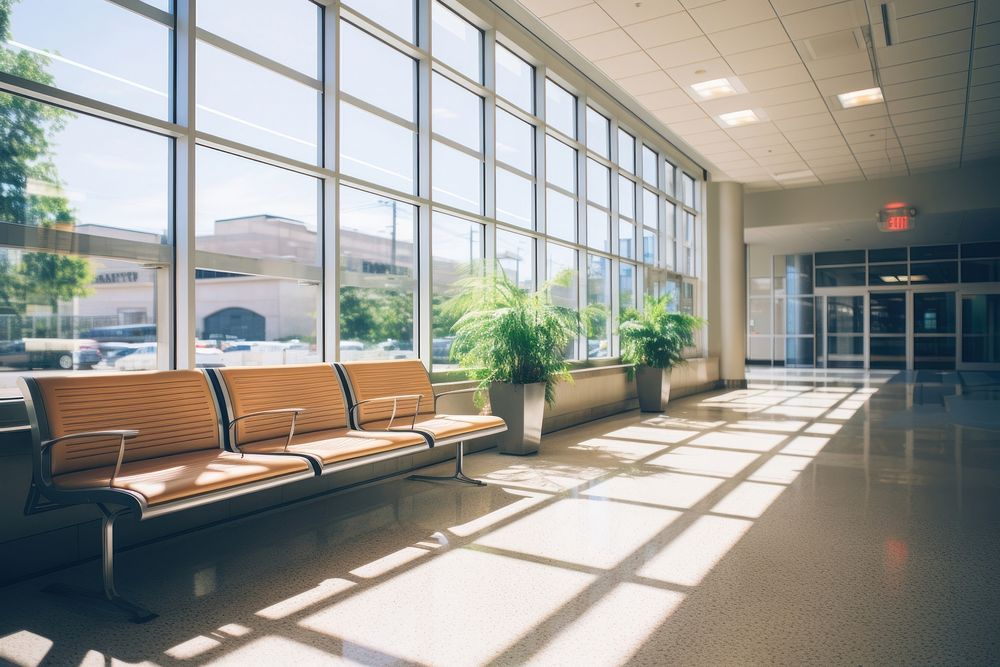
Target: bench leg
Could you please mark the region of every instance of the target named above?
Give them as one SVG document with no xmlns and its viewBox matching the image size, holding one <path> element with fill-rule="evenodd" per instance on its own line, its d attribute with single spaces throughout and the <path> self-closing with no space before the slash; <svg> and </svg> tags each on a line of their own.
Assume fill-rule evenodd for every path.
<svg viewBox="0 0 1000 667">
<path fill-rule="evenodd" d="M 151 612 L 120 597 L 116 591 L 114 579 L 114 521 L 129 510 L 110 511 L 102 505 L 98 505 L 103 514 L 102 523 L 102 569 L 103 593 L 62 583 L 51 584 L 42 590 L 46 592 L 63 596 L 80 597 L 97 600 L 107 604 L 127 614 L 130 620 L 135 623 L 144 623 L 156 618 L 157 614 Z"/>
<path fill-rule="evenodd" d="M 463 469 L 464 451 L 464 441 L 458 443 L 456 451 L 456 465 L 455 474 L 447 476 L 412 475 L 408 479 L 419 481 L 429 481 L 433 482 L 442 481 L 456 481 L 478 486 L 486 486 L 486 483 L 469 477 L 465 474 Z"/>
</svg>

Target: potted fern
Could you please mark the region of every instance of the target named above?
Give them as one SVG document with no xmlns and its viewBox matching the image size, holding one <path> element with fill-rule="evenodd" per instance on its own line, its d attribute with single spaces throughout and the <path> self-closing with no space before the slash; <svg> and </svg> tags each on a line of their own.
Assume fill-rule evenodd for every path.
<svg viewBox="0 0 1000 667">
<path fill-rule="evenodd" d="M 631 308 L 622 313 L 619 329 L 622 362 L 633 366 L 629 369 L 630 378 L 635 375 L 637 382 L 637 390 L 641 411 L 658 412 L 664 410 L 669 399 L 671 368 L 684 362 L 683 350 L 695 344 L 695 333 L 705 322 L 699 317 L 669 311 L 670 297 L 666 295 L 659 298 L 647 298 L 642 312 Z"/>
<path fill-rule="evenodd" d="M 520 289 L 500 268 L 488 272 L 480 271 L 458 282 L 455 294 L 443 306 L 445 312 L 458 317 L 452 329 L 455 336 L 450 355 L 479 382 L 477 405 L 483 405 L 488 391 L 492 413 L 506 420 L 508 430 L 499 437 L 498 448 L 501 453 L 523 455 L 536 452 L 539 446 L 545 404 L 554 404 L 556 382 L 570 379 L 564 352 L 581 330 L 579 315 L 572 309 L 554 304 L 551 297 L 551 289 L 571 280 L 571 276 L 560 276 L 533 293 Z"/>
</svg>

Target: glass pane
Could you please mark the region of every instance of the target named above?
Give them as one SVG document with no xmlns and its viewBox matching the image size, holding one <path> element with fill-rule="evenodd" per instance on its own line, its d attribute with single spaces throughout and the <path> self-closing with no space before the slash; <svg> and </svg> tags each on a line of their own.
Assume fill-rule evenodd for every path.
<svg viewBox="0 0 1000 667">
<path fill-rule="evenodd" d="M 558 282 L 551 290 L 552 301 L 557 305 L 576 310 L 578 309 L 577 251 L 555 243 L 546 243 L 546 280 Z M 569 359 L 578 358 L 577 342 L 575 338 L 568 347 L 564 356 Z"/>
<path fill-rule="evenodd" d="M 588 200 L 606 208 L 610 207 L 610 169 L 599 163 L 593 160 L 588 158 L 587 163 L 587 196 Z"/>
<path fill-rule="evenodd" d="M 770 299 L 762 298 L 751 298 L 749 301 L 749 333 L 752 335 L 771 333 L 771 320 L 770 316 L 771 308 L 771 303 Z"/>
<path fill-rule="evenodd" d="M 784 353 L 785 365 L 789 367 L 813 367 L 815 364 L 814 349 L 814 339 L 811 337 L 785 337 Z"/>
<path fill-rule="evenodd" d="M 157 368 L 156 341 L 156 270 L 131 262 L 65 254 L 53 254 L 0 247 L 0 397 L 21 396 L 15 378 L 34 370 L 143 370 Z M 144 353 L 130 364 L 117 363 L 119 359 L 140 351 Z"/>
<path fill-rule="evenodd" d="M 637 273 L 636 266 L 622 262 L 619 266 L 619 313 L 627 308 L 637 308 Z"/>
<path fill-rule="evenodd" d="M 511 114 L 497 107 L 496 114 L 496 156 L 498 160 L 527 173 L 534 174 L 534 126 L 517 118 Z"/>
<path fill-rule="evenodd" d="M 911 284 L 917 285 L 922 284 L 935 284 L 958 283 L 958 262 L 954 261 L 947 261 L 945 262 L 925 262 L 921 263 L 911 262 L 910 267 L 910 278 Z"/>
<path fill-rule="evenodd" d="M 197 43 L 197 92 L 198 100 L 197 121 L 199 130 L 313 164 L 318 161 L 318 108 L 319 92 L 305 85 L 202 42 Z"/>
<path fill-rule="evenodd" d="M 319 77 L 319 21 L 321 14 L 318 6 L 310 2 L 297 0 L 198 0 L 197 17 L 198 26 L 261 55 L 314 77 Z"/>
<path fill-rule="evenodd" d="M 784 335 L 786 332 L 786 306 L 785 298 L 781 297 L 775 297 L 773 311 L 774 315 L 773 324 L 773 334 Z M 809 299 L 810 307 L 812 309 L 812 299 Z M 812 333 L 812 328 L 810 328 L 808 333 Z M 782 344 L 782 351 L 784 349 Z"/>
<path fill-rule="evenodd" d="M 951 292 L 928 293 L 914 292 L 913 297 L 914 327 L 913 331 L 918 334 L 948 334 L 955 333 L 955 294 Z"/>
<path fill-rule="evenodd" d="M 977 260 L 966 260 L 961 262 L 961 281 L 966 283 L 979 282 L 1000 282 L 1000 259 L 981 259 Z"/>
<path fill-rule="evenodd" d="M 458 317 L 453 313 L 445 313 L 441 306 L 447 298 L 455 293 L 457 281 L 469 275 L 476 263 L 483 258 L 483 225 L 434 211 L 432 221 L 433 230 L 432 243 L 432 271 L 433 287 L 432 310 L 432 363 L 439 371 L 455 368 L 450 359 L 451 346 L 453 341 L 452 327 Z M 343 350 L 340 358 L 345 359 Z"/>
<path fill-rule="evenodd" d="M 775 261 L 775 291 L 786 290 L 789 295 L 813 294 L 813 258 L 811 254 L 800 254 L 798 255 L 776 256 Z M 864 277 L 862 272 L 862 282 Z"/>
<path fill-rule="evenodd" d="M 880 265 L 870 265 L 868 273 L 868 285 L 879 286 L 901 284 L 906 285 L 909 281 L 909 270 L 907 264 L 884 264 Z"/>
<path fill-rule="evenodd" d="M 355 9 L 377 23 L 411 43 L 415 43 L 415 0 L 345 0 L 345 4 Z"/>
<path fill-rule="evenodd" d="M 865 267 L 863 265 L 854 267 L 820 268 L 816 268 L 816 287 L 822 287 L 851 286 L 862 286 L 866 284 L 866 274 Z"/>
<path fill-rule="evenodd" d="M 294 261 L 319 266 L 321 249 L 317 231 L 317 215 L 320 183 L 318 179 L 205 147 L 197 147 L 196 248 L 201 251 L 254 258 L 268 258 Z"/>
<path fill-rule="evenodd" d="M 167 138 L 77 113 L 72 113 L 10 94 L 0 94 L 0 221 L 42 227 L 57 225 L 61 228 L 97 236 L 123 238 L 151 243 L 165 243 L 170 212 L 171 142 Z"/>
<path fill-rule="evenodd" d="M 534 229 L 534 186 L 533 182 L 499 167 L 496 170 L 496 215 L 497 219 L 529 229 Z"/>
<path fill-rule="evenodd" d="M 451 205 L 478 214 L 482 214 L 483 184 L 483 163 L 477 158 L 435 141 L 432 147 L 432 159 L 433 181 L 432 196 L 435 201 Z"/>
<path fill-rule="evenodd" d="M 647 189 L 643 189 L 643 217 L 642 221 L 644 225 L 653 228 L 658 228 L 659 223 L 658 216 L 658 198 L 657 194 Z"/>
<path fill-rule="evenodd" d="M 868 258 L 869 262 L 907 262 L 907 248 L 901 248 L 871 249 L 868 252 Z"/>
<path fill-rule="evenodd" d="M 682 174 L 682 201 L 684 205 L 692 208 L 696 208 L 696 191 L 694 178 L 686 174 Z"/>
<path fill-rule="evenodd" d="M 864 332 L 864 300 L 862 296 L 828 296 L 827 301 L 827 331 L 832 334 L 859 334 Z"/>
<path fill-rule="evenodd" d="M 432 113 L 435 133 L 445 136 L 478 152 L 483 151 L 483 99 L 477 95 L 454 83 L 441 75 L 433 73 L 433 108 Z"/>
<path fill-rule="evenodd" d="M 964 295 L 962 302 L 963 309 L 962 326 L 962 362 L 973 363 L 1000 363 L 1000 294 Z"/>
<path fill-rule="evenodd" d="M 914 369 L 920 370 L 924 369 L 951 370 L 955 368 L 955 360 L 956 354 L 955 347 L 956 343 L 954 336 L 944 337 L 924 337 L 916 336 L 914 340 Z"/>
<path fill-rule="evenodd" d="M 408 193 L 415 192 L 414 168 L 416 140 L 415 133 L 406 128 L 369 113 L 349 104 L 342 102 L 340 106 L 341 140 L 340 153 L 341 169 L 345 174 Z"/>
<path fill-rule="evenodd" d="M 550 136 L 546 136 L 546 170 L 547 182 L 560 187 L 569 192 L 576 193 L 576 150 Z"/>
<path fill-rule="evenodd" d="M 848 336 L 844 335 L 836 336 L 832 335 L 827 337 L 827 368 L 864 368 L 863 336 Z"/>
<path fill-rule="evenodd" d="M 748 341 L 748 360 L 755 362 L 771 362 L 771 349 L 772 339 L 768 336 L 762 337 L 751 337 Z"/>
<path fill-rule="evenodd" d="M 534 113 L 534 68 L 529 64 L 497 42 L 496 49 L 496 93 L 529 113 Z"/>
<path fill-rule="evenodd" d="M 657 260 L 657 237 L 655 233 L 647 229 L 643 229 L 643 261 L 648 264 L 655 264 Z"/>
<path fill-rule="evenodd" d="M 496 230 L 496 258 L 510 280 L 523 290 L 531 291 L 535 289 L 534 276 L 535 254 L 535 239 L 519 234 L 502 230 Z"/>
<path fill-rule="evenodd" d="M 782 318 L 782 330 L 775 333 L 786 333 L 790 335 L 810 335 L 814 333 L 815 324 L 814 307 L 814 299 L 810 297 L 787 297 L 786 299 L 776 300 L 785 302 L 785 312 Z"/>
<path fill-rule="evenodd" d="M 321 285 L 266 276 L 237 274 L 206 270 L 196 277 L 196 309 L 198 325 L 197 335 L 200 340 L 213 341 L 213 345 L 201 344 L 196 349 L 196 358 L 200 366 L 251 366 L 318 362 L 322 358 L 317 344 L 318 314 L 321 310 Z M 127 356 L 122 362 L 129 364 Z"/>
<path fill-rule="evenodd" d="M 588 106 L 586 110 L 587 128 L 587 145 L 588 149 L 607 159 L 610 159 L 610 122 L 608 118 Z"/>
<path fill-rule="evenodd" d="M 870 338 L 870 369 L 906 369 L 906 337 L 885 337 L 875 336 Z"/>
<path fill-rule="evenodd" d="M 552 81 L 547 79 L 545 83 L 546 101 L 545 119 L 547 124 L 566 135 L 575 139 L 577 135 L 576 130 L 576 97 Z"/>
<path fill-rule="evenodd" d="M 955 259 L 958 255 L 958 249 L 957 245 L 939 245 L 935 246 L 919 246 L 910 248 L 910 257 L 911 261 L 942 259 Z"/>
<path fill-rule="evenodd" d="M 635 173 L 635 138 L 620 128 L 617 133 L 618 141 L 618 163 L 621 168 L 630 173 Z"/>
<path fill-rule="evenodd" d="M 837 251 L 819 252 L 815 253 L 815 262 L 816 266 L 822 266 L 848 264 L 865 264 L 865 250 L 847 250 L 845 251 Z"/>
<path fill-rule="evenodd" d="M 483 35 L 479 29 L 439 2 L 435 2 L 432 14 L 433 56 L 478 83 L 482 83 Z"/>
<path fill-rule="evenodd" d="M 587 206 L 587 245 L 594 249 L 605 251 L 610 251 L 610 216 L 605 212 L 592 206 Z"/>
<path fill-rule="evenodd" d="M 906 334 L 906 294 L 902 292 L 894 293 L 872 292 L 870 296 L 870 334 Z"/>
<path fill-rule="evenodd" d="M 343 359 L 367 358 L 372 359 L 415 358 L 416 258 L 414 240 L 416 207 L 385 197 L 342 186 L 340 190 L 340 279 L 339 310 L 340 354 Z"/>
<path fill-rule="evenodd" d="M 575 200 L 552 189 L 546 189 L 546 225 L 548 234 L 568 241 L 575 242 L 577 237 L 577 206 Z"/>
<path fill-rule="evenodd" d="M 961 250 L 963 258 L 981 258 L 1000 257 L 1000 241 L 995 242 L 973 243 L 963 244 Z"/>
<path fill-rule="evenodd" d="M 644 145 L 642 147 L 642 178 L 644 182 L 656 188 L 658 184 L 657 166 L 658 162 L 656 152 Z"/>
<path fill-rule="evenodd" d="M 675 179 L 676 167 L 668 161 L 663 162 L 665 178 L 665 184 L 664 188 L 667 193 L 672 196 L 675 194 L 675 186 L 674 181 Z"/>
<path fill-rule="evenodd" d="M 610 356 L 611 316 L 611 286 L 610 261 L 606 258 L 588 254 L 587 277 L 587 297 L 588 315 L 587 319 L 588 341 L 587 358 L 605 358 Z"/>
<path fill-rule="evenodd" d="M 416 61 L 349 23 L 343 22 L 341 26 L 341 44 L 340 89 L 344 92 L 365 101 L 378 108 L 411 122 L 416 120 L 415 92 Z"/>
<path fill-rule="evenodd" d="M 619 254 L 623 257 L 631 259 L 635 259 L 635 226 L 622 220 L 619 224 Z"/>
<path fill-rule="evenodd" d="M 0 13 L 9 32 L 0 35 L 5 56 L 0 61 L 0 68 L 7 73 L 162 119 L 169 118 L 170 54 L 171 31 L 167 27 L 104 0 L 29 0 L 24 2 L 4 3 Z"/>
<path fill-rule="evenodd" d="M 619 174 L 618 183 L 618 188 L 619 200 L 618 202 L 620 215 L 633 219 L 635 218 L 636 196 L 635 182 Z"/>
</svg>

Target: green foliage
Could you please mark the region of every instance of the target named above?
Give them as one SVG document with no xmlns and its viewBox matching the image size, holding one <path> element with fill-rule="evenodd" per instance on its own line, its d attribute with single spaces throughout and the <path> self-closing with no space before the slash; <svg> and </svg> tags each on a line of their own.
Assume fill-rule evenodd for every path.
<svg viewBox="0 0 1000 667">
<path fill-rule="evenodd" d="M 341 340 L 356 340 L 371 344 L 385 341 L 389 339 L 404 341 L 413 340 L 413 310 L 412 295 L 399 291 L 375 288 L 343 287 L 340 292 L 340 307 L 339 314 Z"/>
<path fill-rule="evenodd" d="M 554 387 L 558 381 L 570 379 L 564 352 L 581 330 L 580 316 L 572 309 L 552 303 L 551 290 L 571 280 L 572 276 L 559 276 L 542 287 L 538 292 L 531 293 L 519 288 L 498 265 L 492 271 L 476 270 L 474 274 L 455 283 L 453 296 L 442 305 L 444 316 L 456 318 L 453 330 L 456 336 L 450 354 L 480 382 L 477 400 L 484 401 L 484 392 L 493 382 L 517 384 L 545 383 L 545 398 L 550 405 L 554 402 Z"/>
<path fill-rule="evenodd" d="M 658 298 L 646 298 L 645 307 L 641 312 L 633 308 L 626 309 L 622 312 L 619 330 L 622 363 L 649 366 L 655 368 L 670 368 L 684 362 L 682 354 L 684 349 L 695 344 L 695 332 L 706 323 L 701 318 L 681 313 L 669 312 L 668 308 L 671 301 L 668 294 Z M 630 377 L 634 372 L 634 366 L 630 371 Z"/>
</svg>

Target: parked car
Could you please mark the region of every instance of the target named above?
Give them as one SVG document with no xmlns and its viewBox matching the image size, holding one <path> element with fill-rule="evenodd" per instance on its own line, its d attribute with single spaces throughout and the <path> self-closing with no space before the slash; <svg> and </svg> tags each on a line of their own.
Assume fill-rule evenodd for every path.
<svg viewBox="0 0 1000 667">
<path fill-rule="evenodd" d="M 445 337 L 443 338 L 434 338 L 432 341 L 432 362 L 441 364 L 450 362 L 450 353 L 454 341 L 454 337 Z"/>
<path fill-rule="evenodd" d="M 136 344 L 134 351 L 117 359 L 114 364 L 114 368 L 121 371 L 148 370 L 157 368 L 157 343 L 152 343 Z M 196 367 L 203 368 L 214 368 L 224 366 L 223 352 L 216 348 L 196 347 L 195 356 Z"/>
<path fill-rule="evenodd" d="M 60 369 L 65 370 L 93 368 L 101 359 L 101 354 L 96 341 L 87 339 L 26 338 L 24 339 L 0 343 L 0 366 L 17 369 Z"/>
</svg>

